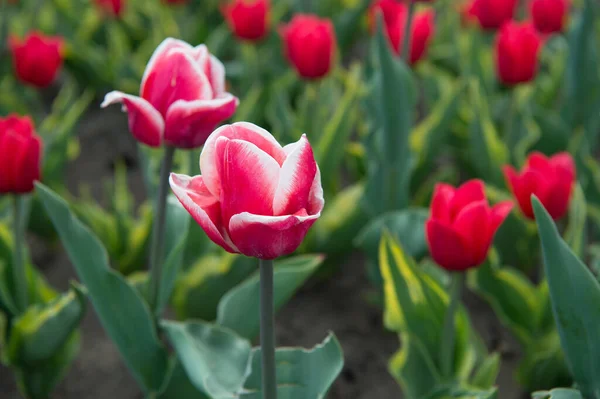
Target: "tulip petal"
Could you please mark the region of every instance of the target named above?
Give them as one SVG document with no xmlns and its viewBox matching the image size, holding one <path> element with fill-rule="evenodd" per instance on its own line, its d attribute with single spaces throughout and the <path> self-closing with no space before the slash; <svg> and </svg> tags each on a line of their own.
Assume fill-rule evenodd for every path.
<svg viewBox="0 0 600 399">
<path fill-rule="evenodd" d="M 11 192 L 15 192 L 16 186 L 21 172 L 22 160 L 26 156 L 28 138 L 20 135 L 13 131 L 9 131 L 0 137 L 0 192 L 4 193 Z"/>
<path fill-rule="evenodd" d="M 202 228 L 211 240 L 229 252 L 235 253 L 239 252 L 230 240 L 224 227 L 222 224 L 220 204 L 217 198 L 213 197 L 207 189 L 201 176 L 192 177 L 184 175 L 172 173 L 170 176 L 170 185 L 175 195 L 184 207 Z"/>
<path fill-rule="evenodd" d="M 189 101 L 179 100 L 175 102 L 170 106 L 166 116 L 165 142 L 179 148 L 197 148 L 204 144 L 206 140 L 216 126 L 232 116 L 235 112 L 240 100 L 228 93 L 221 98 L 206 100 Z"/>
<path fill-rule="evenodd" d="M 490 210 L 486 200 L 473 202 L 463 208 L 457 216 L 451 228 L 460 235 L 465 245 L 476 266 L 485 260 L 491 242 L 489 232 L 490 214 Z"/>
<path fill-rule="evenodd" d="M 478 179 L 474 179 L 468 181 L 456 189 L 455 194 L 450 203 L 450 217 L 453 221 L 461 210 L 468 205 L 473 202 L 484 200 L 486 199 L 484 182 Z"/>
<path fill-rule="evenodd" d="M 216 141 L 216 158 L 219 162 L 218 167 L 218 174 L 220 178 L 221 188 L 220 203 L 224 226 L 227 226 L 232 216 L 243 212 L 247 212 L 258 215 L 273 215 L 273 200 L 279 179 L 280 171 L 280 166 L 274 159 L 251 142 L 221 137 Z"/>
<path fill-rule="evenodd" d="M 278 216 L 267 216 L 257 215 L 246 212 L 234 215 L 231 219 L 229 225 L 229 230 L 233 241 L 243 254 L 263 259 L 273 259 L 294 252 L 301 244 L 308 230 L 321 214 L 307 216 L 305 211 L 296 215 Z"/>
<path fill-rule="evenodd" d="M 321 174 L 319 168 L 317 164 L 317 168 L 316 172 L 309 195 L 309 204 L 307 210 L 308 214 L 311 215 L 320 214 L 324 207 L 324 197 L 323 190 L 321 182 Z"/>
<path fill-rule="evenodd" d="M 453 271 L 461 271 L 477 265 L 473 263 L 471 255 L 468 250 L 460 235 L 455 232 L 450 226 L 443 224 L 436 220 L 431 219 L 426 222 L 426 237 L 429 245 L 431 256 L 437 264 L 446 269 Z"/>
<path fill-rule="evenodd" d="M 287 156 L 281 146 L 269 132 L 253 124 L 245 122 L 239 122 L 230 125 L 226 125 L 219 128 L 212 133 L 206 141 L 200 156 L 200 167 L 206 185 L 214 196 L 220 197 L 221 185 L 217 169 L 217 159 L 215 155 L 216 142 L 222 137 L 250 142 L 269 155 L 281 166 Z"/>
<path fill-rule="evenodd" d="M 444 223 L 450 224 L 452 221 L 450 214 L 450 204 L 455 194 L 455 188 L 448 184 L 443 183 L 439 183 L 435 185 L 431 206 L 431 218 L 439 220 Z"/>
<path fill-rule="evenodd" d="M 141 87 L 144 87 L 146 81 L 150 73 L 155 67 L 159 60 L 167 54 L 170 50 L 175 49 L 181 49 L 185 51 L 192 51 L 195 49 L 193 47 L 184 41 L 176 39 L 169 37 L 164 40 L 155 50 L 147 64 L 146 68 L 143 75 L 142 80 Z"/>
<path fill-rule="evenodd" d="M 301 139 L 297 142 L 284 147 L 284 150 L 288 155 L 281 168 L 278 185 L 274 195 L 273 206 L 273 211 L 276 216 L 288 214 L 292 214 L 301 209 L 308 209 L 309 205 L 310 194 L 317 171 L 317 167 L 312 148 L 305 135 L 302 135 Z"/>
<path fill-rule="evenodd" d="M 502 201 L 493 206 L 490 213 L 490 222 L 488 228 L 488 234 L 492 239 L 498 229 L 508 216 L 512 210 L 514 206 L 513 201 Z"/>
<path fill-rule="evenodd" d="M 219 96 L 225 93 L 225 68 L 221 61 L 214 56 L 210 54 L 211 73 L 209 77 L 212 86 L 214 91 L 214 95 Z"/>
<path fill-rule="evenodd" d="M 41 139 L 37 136 L 34 135 L 27 138 L 27 143 L 21 159 L 17 161 L 17 168 L 18 174 L 15 178 L 14 182 L 15 182 L 14 192 L 23 194 L 33 191 L 34 187 L 34 182 L 40 179 L 40 175 L 42 146 Z"/>
<path fill-rule="evenodd" d="M 125 94 L 116 90 L 107 94 L 101 106 L 103 108 L 116 103 L 123 103 L 123 110 L 128 113 L 129 123 L 129 129 L 132 134 L 138 141 L 151 147 L 159 147 L 161 144 L 165 126 L 164 120 L 158 111 L 147 101 L 140 97 Z"/>
<path fill-rule="evenodd" d="M 550 163 L 555 170 L 559 180 L 565 180 L 571 184 L 572 184 L 575 179 L 576 175 L 576 167 L 573 159 L 570 154 L 566 152 L 562 152 L 555 155 L 550 159 Z"/>
<path fill-rule="evenodd" d="M 551 167 L 550 160 L 543 154 L 539 152 L 534 152 L 529 155 L 526 168 L 528 167 L 537 170 L 541 172 L 546 172 L 550 171 Z"/>
</svg>

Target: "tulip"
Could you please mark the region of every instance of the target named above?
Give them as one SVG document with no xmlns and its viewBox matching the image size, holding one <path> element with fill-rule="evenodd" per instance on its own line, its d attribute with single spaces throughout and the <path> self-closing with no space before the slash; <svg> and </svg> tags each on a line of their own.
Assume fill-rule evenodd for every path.
<svg viewBox="0 0 600 399">
<path fill-rule="evenodd" d="M 334 56 L 336 49 L 336 40 L 334 28 L 332 22 L 328 19 L 322 19 L 314 15 L 300 14 L 296 14 L 290 23 L 282 27 L 280 32 L 284 42 L 286 56 L 301 77 L 308 79 L 318 79 L 323 77 L 329 73 L 332 67 Z"/>
<path fill-rule="evenodd" d="M 203 229 L 211 240 L 228 251 L 262 259 L 273 259 L 294 252 L 301 243 L 308 230 L 319 217 L 324 206 L 324 202 L 319 169 L 315 161 L 312 149 L 305 135 L 297 142 L 282 148 L 269 132 L 253 124 L 242 122 L 221 127 L 212 133 L 202 151 L 200 158 L 201 176 L 192 177 L 171 173 L 170 185 L 177 198 Z"/>
<path fill-rule="evenodd" d="M 530 8 L 530 12 L 535 28 L 541 33 L 546 34 L 559 33 L 563 31 L 567 18 L 569 6 L 569 0 L 532 0 L 529 4 Z"/>
<path fill-rule="evenodd" d="M 268 17 L 270 6 L 268 0 L 234 0 L 222 8 L 222 11 L 230 28 L 237 37 L 243 40 L 254 41 L 258 41 L 264 37 L 268 30 Z"/>
<path fill-rule="evenodd" d="M 567 212 L 576 176 L 576 168 L 572 157 L 567 153 L 559 153 L 549 158 L 538 152 L 534 152 L 528 158 L 525 165 L 519 174 L 512 166 L 504 166 L 504 173 L 507 183 L 516 200 L 523 214 L 528 218 L 533 220 L 535 218 L 531 203 L 531 196 L 535 194 L 555 221 L 562 218 Z"/>
<path fill-rule="evenodd" d="M 464 15 L 469 21 L 472 17 L 477 20 L 482 28 L 488 30 L 495 30 L 501 28 L 504 24 L 512 19 L 515 13 L 518 2 L 518 0 L 472 0 L 464 7 Z"/>
<path fill-rule="evenodd" d="M 531 23 L 525 22 L 526 23 L 509 22 L 502 27 L 496 39 L 495 49 L 497 73 L 500 81 L 507 85 L 514 85 L 527 82 L 533 80 L 537 72 L 538 58 L 538 54 L 542 45 L 542 39 Z"/>
<path fill-rule="evenodd" d="M 377 10 L 382 12 L 387 35 L 394 50 L 397 54 L 401 54 L 404 41 L 404 36 L 408 15 L 408 9 L 403 3 L 399 3 L 395 0 L 380 0 L 373 5 L 370 10 L 369 17 L 371 27 L 371 31 L 374 31 L 374 17 Z M 429 45 L 430 40 L 435 30 L 434 19 L 434 13 L 430 10 L 416 12 L 411 25 L 409 63 L 413 65 L 423 58 Z"/>
<path fill-rule="evenodd" d="M 238 99 L 225 91 L 225 70 L 223 65 L 218 59 L 211 55 L 205 45 L 200 45 L 195 48 L 180 40 L 168 38 L 156 49 L 149 62 L 143 75 L 139 97 L 116 91 L 107 94 L 102 105 L 104 107 L 116 103 L 122 103 L 129 116 L 129 129 L 137 140 L 151 147 L 158 147 L 163 143 L 171 147 L 184 148 L 196 148 L 202 146 L 215 127 L 233 115 L 238 105 Z"/>
<path fill-rule="evenodd" d="M 124 11 L 125 0 L 95 0 L 96 4 L 101 10 L 109 15 L 117 18 L 121 17 Z"/>
<path fill-rule="evenodd" d="M 63 39 L 59 37 L 46 36 L 39 32 L 30 32 L 22 41 L 14 36 L 9 39 L 9 44 L 12 54 L 14 71 L 18 79 L 24 83 L 40 88 L 48 87 L 55 79 L 63 63 Z"/>
<path fill-rule="evenodd" d="M 463 271 L 477 266 L 484 262 L 486 258 L 496 232 L 510 212 L 513 206 L 512 201 L 501 202 L 490 208 L 484 193 L 484 183 L 479 180 L 471 180 L 456 189 L 448 184 L 436 184 L 432 200 L 430 216 L 426 223 L 426 237 L 432 257 L 438 265 L 450 271 Z"/>
<path fill-rule="evenodd" d="M 20 117 L 16 115 L 10 115 L 5 118 L 0 118 L 0 194 L 25 194 L 31 192 L 34 188 L 34 182 L 40 179 L 40 165 L 42 145 L 41 138 L 35 133 L 32 120 L 28 117 Z"/>
</svg>

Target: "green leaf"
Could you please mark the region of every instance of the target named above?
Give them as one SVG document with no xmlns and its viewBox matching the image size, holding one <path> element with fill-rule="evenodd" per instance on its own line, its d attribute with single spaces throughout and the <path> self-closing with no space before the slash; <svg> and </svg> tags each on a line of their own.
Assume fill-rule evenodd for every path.
<svg viewBox="0 0 600 399">
<path fill-rule="evenodd" d="M 243 387 L 244 382 L 250 373 L 250 367 L 251 345 L 248 341 L 239 337 L 228 329 L 203 322 L 189 322 L 183 323 L 164 321 L 161 324 L 174 348 L 190 380 L 197 389 L 214 399 L 231 398 Z"/>
<path fill-rule="evenodd" d="M 435 391 L 426 397 L 425 399 L 497 399 L 497 389 L 493 388 L 481 390 L 476 388 L 460 386 L 452 386 L 448 388 L 443 388 Z"/>
<path fill-rule="evenodd" d="M 500 371 L 500 366 L 501 358 L 499 352 L 494 352 L 486 358 L 482 364 L 480 365 L 471 382 L 472 385 L 479 388 L 486 389 L 491 387 L 496 384 L 496 380 Z"/>
<path fill-rule="evenodd" d="M 251 340 L 259 333 L 259 297 L 260 283 L 258 273 L 233 289 L 222 298 L 219 304 L 218 310 L 217 323 L 231 329 L 243 337 Z M 323 261 L 323 257 L 319 255 L 302 255 L 275 262 L 274 279 L 274 307 L 277 312 L 293 295 L 300 286 L 307 280 Z"/>
<path fill-rule="evenodd" d="M 165 388 L 158 398 L 163 399 L 174 399 L 178 398 L 185 399 L 209 399 L 207 396 L 197 389 L 190 380 L 184 368 L 178 359 L 173 359 L 174 365 Z"/>
<path fill-rule="evenodd" d="M 150 310 L 133 288 L 118 274 L 110 269 L 106 252 L 99 241 L 73 214 L 66 202 L 42 184 L 37 184 L 37 192 L 55 226 L 79 277 L 87 287 L 90 299 L 107 333 L 119 350 L 125 362 L 135 378 L 146 392 L 156 392 L 161 388 L 167 369 L 167 354 L 157 335 Z"/>
<path fill-rule="evenodd" d="M 49 303 L 44 305 L 39 304 L 29 307 L 26 312 L 13 321 L 7 348 L 7 354 L 10 364 L 19 366 L 24 365 L 33 366 L 37 363 L 43 362 L 55 354 L 67 341 L 79 324 L 85 312 L 86 300 L 85 294 L 74 284 L 71 291 L 58 297 Z"/>
<path fill-rule="evenodd" d="M 276 352 L 277 394 L 279 399 L 324 399 L 329 388 L 341 371 L 344 363 L 342 349 L 334 335 L 330 334 L 322 343 L 309 350 L 296 348 L 279 348 Z M 252 372 L 244 385 L 244 390 L 239 394 L 240 399 L 262 399 L 261 384 L 261 354 L 260 349 L 254 349 L 252 359 Z"/>
<path fill-rule="evenodd" d="M 551 296 L 553 313 L 569 367 L 584 397 L 600 398 L 600 342 L 597 338 L 600 334 L 600 285 L 586 266 L 582 263 L 568 246 L 561 238 L 550 216 L 535 196 L 532 201 L 541 241 L 546 275 Z"/>
<path fill-rule="evenodd" d="M 578 390 L 565 388 L 557 388 L 550 391 L 545 391 L 535 392 L 531 395 L 533 399 L 583 399 L 581 394 Z"/>
<path fill-rule="evenodd" d="M 580 184 L 575 185 L 569 207 L 569 223 L 564 235 L 564 239 L 569 246 L 578 257 L 583 257 L 585 252 L 586 236 L 587 208 L 585 195 Z"/>
<path fill-rule="evenodd" d="M 182 207 L 177 199 L 173 196 L 169 196 L 167 202 L 165 244 L 165 252 L 167 256 L 164 263 L 157 310 L 159 314 L 169 302 L 177 276 L 182 264 L 188 233 L 191 218 L 188 212 Z"/>
</svg>

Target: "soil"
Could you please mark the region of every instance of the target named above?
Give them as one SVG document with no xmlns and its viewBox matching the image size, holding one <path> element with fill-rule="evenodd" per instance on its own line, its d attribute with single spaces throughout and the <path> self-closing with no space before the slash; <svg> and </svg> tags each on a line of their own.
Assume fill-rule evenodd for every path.
<svg viewBox="0 0 600 399">
<path fill-rule="evenodd" d="M 322 341 L 329 331 L 334 331 L 345 351 L 345 367 L 331 389 L 328 399 L 377 399 L 402 398 L 399 386 L 387 371 L 387 361 L 399 348 L 398 336 L 383 329 L 381 310 L 364 299 L 371 288 L 366 277 L 363 258 L 355 253 L 330 279 L 310 281 L 277 316 L 277 339 L 279 345 L 311 347 Z M 90 186 L 96 198 L 102 198 L 103 179 L 111 178 L 115 161 L 126 158 L 131 167 L 130 183 L 137 200 L 143 200 L 144 194 L 141 175 L 136 166 L 136 145 L 128 132 L 126 118 L 116 107 L 107 110 L 90 112 L 79 125 L 82 155 L 69 167 L 67 185 L 74 194 L 83 181 Z M 121 360 L 117 351 L 102 329 L 91 305 L 82 325 L 83 335 L 82 350 L 66 378 L 54 393 L 52 399 L 137 399 L 143 396 Z M 501 399 L 518 399 L 523 396 L 512 376 L 518 359 L 519 348 L 508 332 L 502 328 L 489 307 L 475 296 L 467 293 L 464 299 L 470 312 L 473 323 L 482 335 L 489 348 L 501 351 L 503 359 L 499 382 Z M 62 250 L 49 249 L 41 242 L 31 236 L 30 241 L 34 262 L 43 272 L 51 284 L 58 289 L 67 290 L 70 279 L 76 279 L 73 268 Z M 22 397 L 17 393 L 11 371 L 0 366 L 0 399 L 16 399 Z"/>
</svg>

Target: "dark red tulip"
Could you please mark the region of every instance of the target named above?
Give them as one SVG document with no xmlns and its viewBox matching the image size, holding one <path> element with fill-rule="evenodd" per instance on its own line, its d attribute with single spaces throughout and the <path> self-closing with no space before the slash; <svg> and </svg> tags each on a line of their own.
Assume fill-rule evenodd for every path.
<svg viewBox="0 0 600 399">
<path fill-rule="evenodd" d="M 313 15 L 305 14 L 297 14 L 293 18 L 287 25 L 283 25 L 280 32 L 284 43 L 286 56 L 300 76 L 307 79 L 318 79 L 323 77 L 331 71 L 337 46 L 334 28 L 331 20 Z"/>
<path fill-rule="evenodd" d="M 574 159 L 567 153 L 559 153 L 549 158 L 538 152 L 534 152 L 529 156 L 525 165 L 519 174 L 512 166 L 505 166 L 504 173 L 508 185 L 518 203 L 521 210 L 527 218 L 534 219 L 534 214 L 531 203 L 531 196 L 536 195 L 553 219 L 557 220 L 564 216 L 568 209 L 576 174 Z"/>
<path fill-rule="evenodd" d="M 541 33 L 546 34 L 559 33 L 563 31 L 567 19 L 569 7 L 569 0 L 532 0 L 529 4 L 530 8 L 530 12 L 535 28 Z"/>
<path fill-rule="evenodd" d="M 502 27 L 498 34 L 495 45 L 497 74 L 500 81 L 507 85 L 514 85 L 531 81 L 535 78 L 537 72 L 538 60 L 538 55 L 542 45 L 542 39 L 531 23 L 527 22 L 522 23 L 514 22 L 509 22 Z"/>
<path fill-rule="evenodd" d="M 484 262 L 486 258 L 496 232 L 512 209 L 513 205 L 510 201 L 501 202 L 492 207 L 488 204 L 484 190 L 484 183 L 479 180 L 471 180 L 456 189 L 448 184 L 437 184 L 432 199 L 430 216 L 426 223 L 426 236 L 431 255 L 435 262 L 442 267 L 451 271 L 461 271 L 478 266 Z"/>
<path fill-rule="evenodd" d="M 231 30 L 240 39 L 252 41 L 257 41 L 263 38 L 268 31 L 268 19 L 270 8 L 269 0 L 233 0 L 221 9 Z"/>
<path fill-rule="evenodd" d="M 41 138 L 35 133 L 32 120 L 28 117 L 20 117 L 16 115 L 10 115 L 5 118 L 0 118 L 0 194 L 24 194 L 30 192 L 34 189 L 34 182 L 40 179 L 40 169 L 42 146 Z"/>
<path fill-rule="evenodd" d="M 488 30 L 493 30 L 501 28 L 505 23 L 511 20 L 514 16 L 518 2 L 518 0 L 471 0 L 465 6 L 463 13 L 467 20 L 469 20 L 473 18 L 477 20 L 482 28 Z"/>
<path fill-rule="evenodd" d="M 98 7 L 104 12 L 112 16 L 117 18 L 121 17 L 124 11 L 125 5 L 125 0 L 95 0 Z"/>
<path fill-rule="evenodd" d="M 48 86 L 54 81 L 63 63 L 63 39 L 59 37 L 46 36 L 38 32 L 31 32 L 22 40 L 15 37 L 10 38 L 10 47 L 12 54 L 14 71 L 17 77 L 23 82 L 41 88 Z"/>
</svg>

